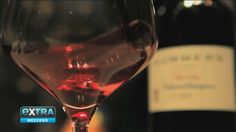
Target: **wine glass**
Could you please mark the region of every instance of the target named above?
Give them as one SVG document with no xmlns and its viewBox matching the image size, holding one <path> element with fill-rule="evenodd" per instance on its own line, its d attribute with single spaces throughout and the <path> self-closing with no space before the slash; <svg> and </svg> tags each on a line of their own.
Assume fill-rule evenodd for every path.
<svg viewBox="0 0 236 132">
<path fill-rule="evenodd" d="M 71 120 L 74 132 L 87 132 L 90 120 L 93 114 L 104 99 L 111 94 L 118 88 L 146 67 L 156 50 L 157 46 L 157 40 L 155 36 L 154 23 L 154 10 L 151 0 L 44 0 L 40 1 L 32 0 L 5 0 L 4 5 L 1 26 L 0 42 L 2 48 L 9 58 L 24 72 L 47 91 L 62 105 L 63 109 Z"/>
</svg>

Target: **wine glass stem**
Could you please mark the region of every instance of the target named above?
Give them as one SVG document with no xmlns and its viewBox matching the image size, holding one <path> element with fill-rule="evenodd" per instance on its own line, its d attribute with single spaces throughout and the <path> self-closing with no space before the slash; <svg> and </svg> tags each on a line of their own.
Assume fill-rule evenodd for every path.
<svg viewBox="0 0 236 132">
<path fill-rule="evenodd" d="M 85 120 L 83 121 L 76 121 L 72 122 L 72 132 L 88 132 L 88 129 L 89 121 Z"/>
</svg>

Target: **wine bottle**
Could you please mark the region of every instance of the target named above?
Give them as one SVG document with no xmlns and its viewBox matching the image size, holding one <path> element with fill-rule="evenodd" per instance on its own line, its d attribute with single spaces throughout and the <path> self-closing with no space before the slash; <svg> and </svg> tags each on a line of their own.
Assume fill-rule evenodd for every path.
<svg viewBox="0 0 236 132">
<path fill-rule="evenodd" d="M 155 0 L 158 24 L 159 42 L 159 48 L 154 59 L 150 65 L 148 75 L 149 83 L 148 89 L 149 132 L 236 132 L 235 125 L 236 122 L 235 113 L 236 108 L 235 103 L 235 88 L 234 43 L 234 29 L 233 14 L 232 10 L 219 0 L 168 0 L 162 1 Z"/>
</svg>

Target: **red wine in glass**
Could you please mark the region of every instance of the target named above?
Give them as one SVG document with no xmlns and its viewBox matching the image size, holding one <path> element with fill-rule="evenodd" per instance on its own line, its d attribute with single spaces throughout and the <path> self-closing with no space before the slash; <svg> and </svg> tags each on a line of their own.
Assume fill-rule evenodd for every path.
<svg viewBox="0 0 236 132">
<path fill-rule="evenodd" d="M 74 132 L 87 132 L 89 122 L 96 109 L 106 97 L 110 95 L 118 88 L 146 67 L 156 50 L 156 40 L 154 28 L 154 12 L 151 0 L 54 0 L 33 1 L 25 0 L 5 0 L 4 5 L 1 25 L 0 42 L 1 46 L 10 59 L 24 72 L 27 74 L 58 100 L 71 120 Z"/>
<path fill-rule="evenodd" d="M 16 40 L 12 42 L 11 47 L 4 45 L 2 47 L 3 49 L 19 67 L 62 103 L 64 109 L 73 120 L 85 120 L 87 123 L 87 118 L 90 118 L 96 108 L 106 96 L 108 96 L 128 80 L 143 69 L 146 66 L 156 49 L 154 33 L 150 25 L 144 22 L 145 21 L 134 20 L 127 25 L 120 28 L 114 29 L 110 32 L 103 34 L 99 36 L 80 43 L 69 42 L 61 44 L 53 41 L 55 40 L 47 40 L 51 43 L 56 43 L 51 46 L 47 47 L 36 45 L 32 42 L 29 42 L 25 40 Z"/>
</svg>

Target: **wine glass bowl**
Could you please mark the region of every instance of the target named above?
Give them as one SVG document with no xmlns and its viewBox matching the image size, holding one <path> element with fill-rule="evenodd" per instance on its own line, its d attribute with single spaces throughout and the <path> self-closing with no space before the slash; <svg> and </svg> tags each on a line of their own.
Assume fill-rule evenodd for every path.
<svg viewBox="0 0 236 132">
<path fill-rule="evenodd" d="M 72 121 L 75 132 L 86 132 L 90 120 L 97 107 L 105 98 L 111 94 L 118 88 L 146 67 L 156 50 L 156 39 L 154 27 L 152 2 L 140 0 L 136 1 L 130 0 L 90 0 L 86 1 L 76 0 L 71 1 L 61 0 L 30 1 L 26 0 L 19 1 L 13 0 L 6 0 L 4 7 L 1 36 L 1 44 L 3 49 L 10 59 L 14 61 L 17 66 L 58 100 Z"/>
</svg>

